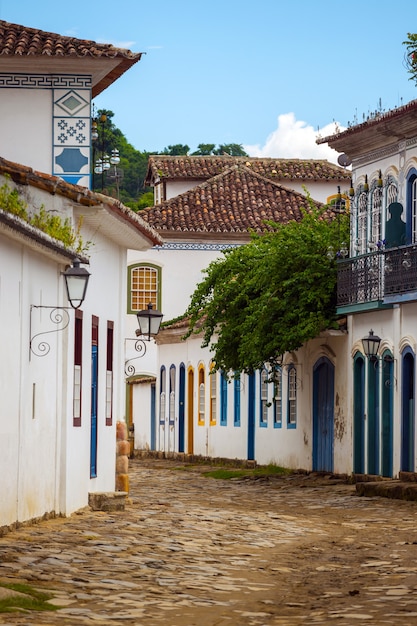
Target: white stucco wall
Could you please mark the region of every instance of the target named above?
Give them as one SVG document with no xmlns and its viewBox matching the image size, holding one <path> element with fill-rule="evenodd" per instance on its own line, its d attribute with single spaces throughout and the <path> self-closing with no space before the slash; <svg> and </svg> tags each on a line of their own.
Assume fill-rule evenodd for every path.
<svg viewBox="0 0 417 626">
<path fill-rule="evenodd" d="M 310 194 L 311 198 L 323 203 L 327 203 L 328 199 L 333 196 L 338 192 L 338 186 L 337 181 L 310 181 L 286 180 L 276 181 L 282 186 L 300 193 L 306 196 L 306 192 Z M 166 182 L 166 200 L 176 196 L 185 192 L 199 184 L 199 181 L 191 180 L 171 180 Z M 349 186 L 349 181 L 345 181 L 341 186 L 341 193 L 348 193 Z"/>
<path fill-rule="evenodd" d="M 52 173 L 52 91 L 47 89 L 10 89 L 2 87 L 1 91 L 0 104 L 0 121 L 1 155 L 5 159 L 26 165 L 40 171 Z"/>
<path fill-rule="evenodd" d="M 313 470 L 313 365 L 322 357 L 326 357 L 335 367 L 334 396 L 334 428 L 333 453 L 334 471 L 338 473 L 350 473 L 352 469 L 352 432 L 346 381 L 347 375 L 345 367 L 346 362 L 347 338 L 343 333 L 313 340 L 292 356 L 286 355 L 285 363 L 295 362 L 297 370 L 297 421 L 295 429 L 287 426 L 286 400 L 288 368 L 284 365 L 282 378 L 283 392 L 283 406 L 282 427 L 276 428 L 273 423 L 273 406 L 269 407 L 267 425 L 260 425 L 260 386 L 259 371 L 255 375 L 255 429 L 254 438 L 255 460 L 260 464 L 272 463 L 294 469 Z M 234 426 L 234 390 L 233 381 L 227 387 L 228 401 L 227 424 L 222 426 L 220 416 L 220 375 L 217 373 L 217 415 L 215 424 L 210 424 L 210 389 L 209 370 L 211 354 L 209 350 L 201 348 L 201 338 L 191 337 L 185 342 L 159 343 L 159 359 L 167 373 L 166 393 L 169 393 L 168 373 L 173 364 L 176 370 L 175 424 L 169 424 L 169 402 L 167 398 L 165 414 L 161 416 L 159 394 L 160 384 L 158 375 L 156 399 L 156 449 L 168 453 L 179 450 L 179 431 L 178 410 L 179 388 L 179 367 L 182 362 L 186 370 L 184 451 L 199 455 L 244 460 L 248 458 L 248 376 L 241 376 L 241 413 L 240 426 Z M 141 450 L 150 448 L 149 433 L 149 417 L 144 413 L 139 417 L 135 412 L 135 439 Z M 202 364 L 205 372 L 205 424 L 198 424 L 198 369 Z M 188 407 L 189 403 L 188 375 L 189 367 L 194 370 L 193 401 L 194 405 L 193 426 L 193 444 L 191 450 L 188 443 L 189 419 Z M 269 388 L 269 399 L 272 403 L 272 384 Z"/>
<path fill-rule="evenodd" d="M 30 336 L 51 328 L 48 309 L 32 309 L 32 316 L 29 305 L 63 305 L 63 295 L 59 265 L 2 234 L 0 240 L 0 343 L 2 347 L 0 390 L 2 400 L 0 408 L 0 430 L 2 438 L 2 454 L 0 458 L 0 491 L 2 495 L 0 511 L 0 525 L 5 525 L 43 515 L 46 512 L 59 511 L 59 468 L 58 463 L 61 431 L 62 363 L 67 358 L 60 333 L 40 336 L 50 344 L 50 352 L 44 356 L 36 356 L 28 351 Z"/>
</svg>

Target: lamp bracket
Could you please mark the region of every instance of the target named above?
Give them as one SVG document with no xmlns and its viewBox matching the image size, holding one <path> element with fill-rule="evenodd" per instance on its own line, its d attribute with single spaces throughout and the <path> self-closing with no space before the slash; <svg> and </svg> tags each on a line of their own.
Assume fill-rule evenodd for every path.
<svg viewBox="0 0 417 626">
<path fill-rule="evenodd" d="M 59 332 L 64 330 L 68 327 L 70 320 L 70 316 L 68 312 L 72 307 L 49 306 L 43 305 L 30 305 L 30 322 L 29 331 L 30 335 L 29 350 L 29 361 L 32 353 L 33 355 L 40 357 L 46 356 L 50 351 L 50 344 L 46 341 L 40 338 L 47 334 Z M 51 330 L 45 330 L 32 335 L 32 313 L 33 309 L 45 309 L 50 310 L 49 317 L 50 323 L 60 327 L 58 327 Z"/>
<path fill-rule="evenodd" d="M 132 349 L 136 351 L 138 355 L 125 361 L 125 374 L 127 377 L 132 376 L 136 374 L 136 366 L 131 362 L 141 358 L 145 355 L 147 349 L 146 345 L 145 340 L 138 338 L 137 339 L 131 338 L 126 338 L 124 343 L 131 342 L 135 342 Z"/>
</svg>

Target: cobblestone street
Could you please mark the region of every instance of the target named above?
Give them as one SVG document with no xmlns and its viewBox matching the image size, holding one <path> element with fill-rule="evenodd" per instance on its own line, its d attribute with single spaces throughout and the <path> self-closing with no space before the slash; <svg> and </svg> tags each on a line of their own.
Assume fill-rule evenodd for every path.
<svg viewBox="0 0 417 626">
<path fill-rule="evenodd" d="M 147 459 L 130 461 L 130 502 L 123 512 L 82 511 L 69 518 L 60 518 L 21 528 L 0 538 L 0 582 L 25 582 L 39 589 L 51 591 L 58 612 L 0 613 L 0 623 L 13 625 L 82 624 L 116 624 L 180 626 L 243 626 L 317 624 L 373 624 L 408 625 L 417 624 L 417 503 L 379 498 L 363 498 L 356 496 L 354 487 L 336 479 L 302 475 L 281 478 L 222 481 L 201 476 L 201 468 L 186 472 L 181 462 Z"/>
</svg>

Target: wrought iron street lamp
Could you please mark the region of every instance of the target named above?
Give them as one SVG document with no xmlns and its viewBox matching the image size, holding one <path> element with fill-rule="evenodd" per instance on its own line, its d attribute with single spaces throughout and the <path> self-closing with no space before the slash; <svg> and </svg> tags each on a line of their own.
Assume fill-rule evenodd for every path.
<svg viewBox="0 0 417 626">
<path fill-rule="evenodd" d="M 160 311 L 153 309 L 152 303 L 149 303 L 147 309 L 142 310 L 137 313 L 137 317 L 138 321 L 140 334 L 148 341 L 150 340 L 151 336 L 154 336 L 158 334 L 163 315 Z"/>
<path fill-rule="evenodd" d="M 127 346 L 128 342 L 134 341 L 134 349 L 138 354 L 138 356 L 125 360 L 125 372 L 126 376 L 132 376 L 136 374 L 136 369 L 132 362 L 144 356 L 146 352 L 146 342 L 150 341 L 151 337 L 155 337 L 159 331 L 163 315 L 160 311 L 153 309 L 152 303 L 149 303 L 146 309 L 142 310 L 137 313 L 137 316 L 139 327 L 136 331 L 137 339 L 131 339 L 129 338 L 125 340 Z"/>
<path fill-rule="evenodd" d="M 90 274 L 85 268 L 80 267 L 80 261 L 77 257 L 73 262 L 73 266 L 68 268 L 63 274 L 65 282 L 68 300 L 72 308 L 77 309 L 81 306 L 85 298 Z"/>
<path fill-rule="evenodd" d="M 381 338 L 374 334 L 373 330 L 371 329 L 368 336 L 362 339 L 362 343 L 364 352 L 367 358 L 373 359 L 377 358 L 379 347 L 381 342 Z"/>
</svg>

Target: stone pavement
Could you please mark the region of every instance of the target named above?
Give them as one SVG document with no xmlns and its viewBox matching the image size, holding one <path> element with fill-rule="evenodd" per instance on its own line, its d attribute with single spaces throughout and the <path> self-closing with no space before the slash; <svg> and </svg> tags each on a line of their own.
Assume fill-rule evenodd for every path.
<svg viewBox="0 0 417 626">
<path fill-rule="evenodd" d="M 186 472 L 182 462 L 137 459 L 130 462 L 131 501 L 124 511 L 110 512 L 84 510 L 68 518 L 58 518 L 23 527 L 0 538 L 0 582 L 25 582 L 39 589 L 51 591 L 60 610 L 56 612 L 0 614 L 0 624 L 27 626 L 66 625 L 190 626 L 363 625 L 417 625 L 417 502 L 358 497 L 354 487 L 336 478 L 298 475 L 282 478 L 221 481 L 203 477 L 200 469 Z"/>
</svg>

